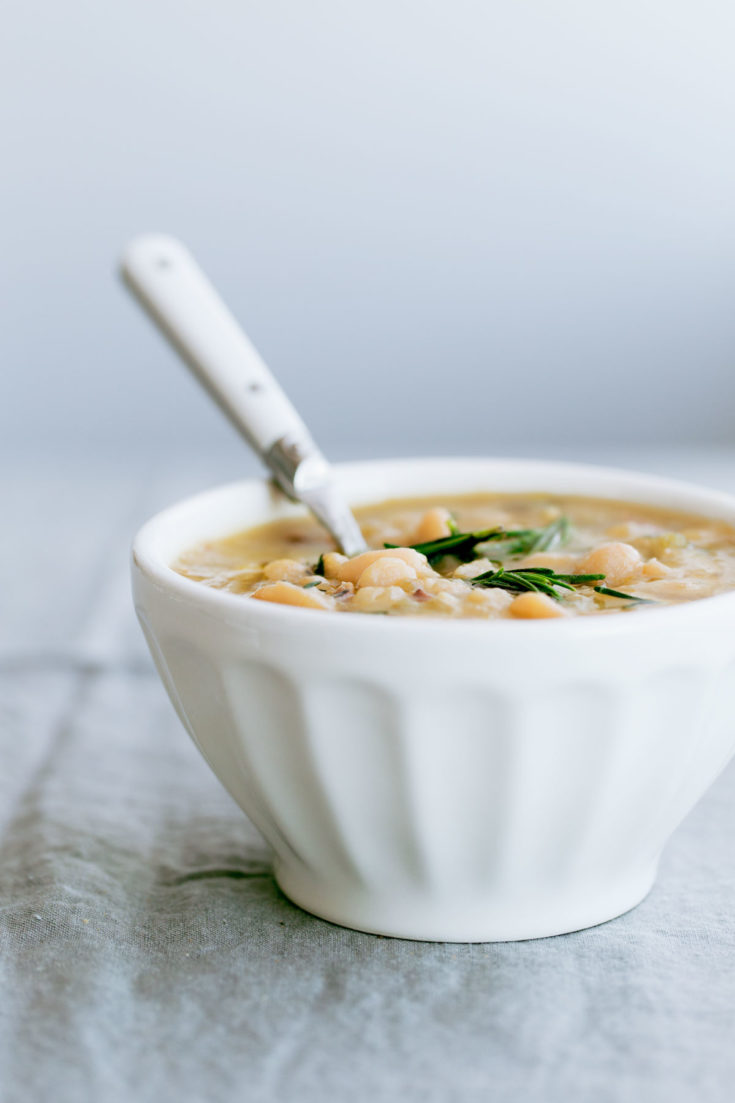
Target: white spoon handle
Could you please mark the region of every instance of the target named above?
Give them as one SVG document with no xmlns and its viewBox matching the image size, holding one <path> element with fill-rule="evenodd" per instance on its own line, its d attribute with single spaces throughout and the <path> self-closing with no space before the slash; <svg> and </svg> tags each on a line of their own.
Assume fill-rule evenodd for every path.
<svg viewBox="0 0 735 1103">
<path fill-rule="evenodd" d="M 145 235 L 136 238 L 127 246 L 122 259 L 122 272 L 127 283 L 185 359 L 200 381 L 255 450 L 265 457 L 275 442 L 285 437 L 311 442 L 307 428 L 286 395 L 188 250 L 176 239 L 162 235 Z"/>
<path fill-rule="evenodd" d="M 192 256 L 178 240 L 162 235 L 144 235 L 130 242 L 123 255 L 121 267 L 126 282 L 217 403 L 268 466 L 284 491 L 291 497 L 305 503 L 332 534 L 340 548 L 349 556 L 366 549 L 359 527 L 335 485 L 328 464 L 292 404 Z"/>
</svg>

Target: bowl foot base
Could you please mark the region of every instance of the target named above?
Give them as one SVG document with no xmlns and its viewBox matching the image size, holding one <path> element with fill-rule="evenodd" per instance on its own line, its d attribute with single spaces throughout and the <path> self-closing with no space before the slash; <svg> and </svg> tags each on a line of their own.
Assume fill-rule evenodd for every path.
<svg viewBox="0 0 735 1103">
<path fill-rule="evenodd" d="M 412 940 L 462 943 L 516 941 L 547 937 L 582 930 L 614 919 L 638 905 L 652 888 L 657 870 L 655 865 L 603 886 L 580 885 L 573 892 L 568 889 L 537 899 L 510 900 L 500 895 L 470 902 L 399 889 L 386 898 L 372 892 L 324 886 L 276 861 L 274 873 L 279 887 L 292 902 L 314 915 L 337 925 L 368 933 Z"/>
</svg>

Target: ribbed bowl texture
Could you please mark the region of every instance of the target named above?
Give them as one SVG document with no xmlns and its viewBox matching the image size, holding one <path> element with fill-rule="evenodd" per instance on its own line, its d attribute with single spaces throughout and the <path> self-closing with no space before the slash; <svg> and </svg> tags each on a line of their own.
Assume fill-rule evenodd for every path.
<svg viewBox="0 0 735 1103">
<path fill-rule="evenodd" d="M 293 901 L 320 917 L 357 929 L 407 938 L 469 942 L 534 938 L 577 930 L 615 917 L 638 903 L 650 889 L 665 842 L 735 752 L 735 593 L 669 607 L 563 621 L 471 621 L 336 614 L 278 606 L 211 589 L 177 575 L 169 565 L 185 547 L 298 511 L 263 480 L 218 488 L 166 510 L 140 530 L 133 549 L 133 582 L 136 608 L 158 671 L 184 725 L 218 777 L 272 846 L 277 883 Z M 472 459 L 389 461 L 341 466 L 337 475 L 354 505 L 399 496 L 489 491 L 571 493 L 644 502 L 735 521 L 735 499 L 701 488 L 621 471 L 542 462 Z"/>
</svg>

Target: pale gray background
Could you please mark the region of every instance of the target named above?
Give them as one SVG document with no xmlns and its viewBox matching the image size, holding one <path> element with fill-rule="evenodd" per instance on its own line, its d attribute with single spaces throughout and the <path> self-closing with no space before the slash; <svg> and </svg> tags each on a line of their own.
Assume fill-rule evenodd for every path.
<svg viewBox="0 0 735 1103">
<path fill-rule="evenodd" d="M 180 234 L 200 257 L 332 455 L 526 451 L 618 462 L 729 489 L 735 488 L 735 65 L 735 6 L 728 1 L 486 2 L 151 0 L 26 0 L 4 5 L 0 22 L 0 1081 L 0 1103 L 145 1103 L 174 1097 L 182 1103 L 459 1103 L 639 1103 L 723 1103 L 733 1095 L 735 769 L 732 764 L 671 841 L 652 895 L 628 916 L 584 933 L 522 944 L 457 946 L 388 940 L 339 929 L 299 911 L 276 891 L 262 842 L 207 769 L 178 723 L 150 663 L 129 602 L 127 554 L 131 534 L 149 514 L 175 499 L 257 467 L 112 279 L 114 260 L 127 237 L 147 228 Z"/>
<path fill-rule="evenodd" d="M 165 230 L 187 239 L 313 426 L 322 444 L 335 454 L 514 450 L 555 444 L 732 442 L 735 404 L 735 64 L 735 7 L 727 0 L 619 0 L 615 3 L 382 0 L 367 3 L 228 0 L 28 0 L 3 6 L 0 67 L 2 245 L 0 437 L 7 443 L 44 440 L 53 449 L 123 445 L 148 451 L 229 445 L 231 437 L 111 278 L 122 242 L 140 230 Z"/>
</svg>

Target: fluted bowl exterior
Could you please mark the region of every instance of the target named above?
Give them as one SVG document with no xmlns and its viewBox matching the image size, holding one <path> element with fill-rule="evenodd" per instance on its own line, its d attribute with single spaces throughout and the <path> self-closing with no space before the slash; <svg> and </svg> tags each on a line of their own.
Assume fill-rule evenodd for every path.
<svg viewBox="0 0 735 1103">
<path fill-rule="evenodd" d="M 158 670 L 183 723 L 215 773 L 271 844 L 277 881 L 292 900 L 325 919 L 364 930 L 401 937 L 464 942 L 532 938 L 578 929 L 615 917 L 639 902 L 652 885 L 660 853 L 669 836 L 735 752 L 735 593 L 676 606 L 561 621 L 467 621 L 325 613 L 263 603 L 206 587 L 177 575 L 168 565 L 184 547 L 297 511 L 258 480 L 214 490 L 163 512 L 140 531 L 132 551 L 135 606 Z M 338 476 L 353 505 L 395 496 L 486 491 L 573 493 L 648 502 L 735 521 L 735 498 L 680 483 L 583 465 L 472 459 L 379 462 L 338 467 Z"/>
</svg>

